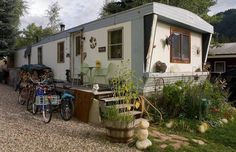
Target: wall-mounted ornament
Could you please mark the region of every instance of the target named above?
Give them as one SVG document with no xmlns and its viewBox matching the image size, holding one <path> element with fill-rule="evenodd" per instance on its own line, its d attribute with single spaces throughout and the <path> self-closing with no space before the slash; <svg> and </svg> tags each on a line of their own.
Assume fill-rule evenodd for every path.
<svg viewBox="0 0 236 152">
<path fill-rule="evenodd" d="M 66 57 L 69 58 L 70 57 L 70 53 L 66 53 Z"/>
<path fill-rule="evenodd" d="M 97 43 L 96 38 L 92 37 L 90 39 L 90 48 L 94 49 L 96 47 Z"/>
<path fill-rule="evenodd" d="M 171 45 L 172 43 L 172 39 L 175 37 L 181 35 L 178 33 L 171 33 L 173 34 L 169 34 L 171 35 L 165 39 L 165 41 L 166 45 Z"/>
<path fill-rule="evenodd" d="M 200 53 L 200 51 L 199 47 L 196 51 L 197 55 L 201 54 Z"/>
</svg>

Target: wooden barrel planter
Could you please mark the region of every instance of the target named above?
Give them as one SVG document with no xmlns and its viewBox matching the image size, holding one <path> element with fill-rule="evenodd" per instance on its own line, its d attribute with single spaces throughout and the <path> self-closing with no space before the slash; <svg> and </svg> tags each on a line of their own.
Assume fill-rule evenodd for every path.
<svg viewBox="0 0 236 152">
<path fill-rule="evenodd" d="M 133 120 L 132 122 L 113 121 L 106 121 L 108 120 L 104 121 L 104 126 L 105 124 L 107 136 L 110 141 L 110 142 L 123 143 L 127 143 L 131 141 L 132 141 L 134 134 L 134 124 Z"/>
</svg>

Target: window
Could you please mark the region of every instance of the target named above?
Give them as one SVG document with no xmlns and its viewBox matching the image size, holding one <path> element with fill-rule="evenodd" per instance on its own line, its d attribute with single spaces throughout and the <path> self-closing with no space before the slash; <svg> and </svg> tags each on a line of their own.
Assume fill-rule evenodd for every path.
<svg viewBox="0 0 236 152">
<path fill-rule="evenodd" d="M 43 64 L 42 60 L 43 61 L 42 51 L 42 47 L 38 47 L 38 64 Z"/>
<path fill-rule="evenodd" d="M 190 55 L 191 57 L 190 50 L 190 33 L 185 31 L 177 30 L 172 30 L 170 38 L 171 38 L 171 62 L 184 63 L 190 63 Z"/>
<path fill-rule="evenodd" d="M 225 61 L 215 61 L 214 64 L 214 72 L 217 72 L 222 73 L 226 71 L 225 66 Z"/>
<path fill-rule="evenodd" d="M 75 50 L 76 48 L 76 56 L 79 55 L 80 55 L 80 53 L 81 41 L 80 36 L 77 36 L 75 42 L 76 40 L 75 44 L 76 42 Z"/>
<path fill-rule="evenodd" d="M 113 30 L 108 32 L 108 59 L 122 59 L 123 57 L 123 30 L 122 28 L 120 29 Z"/>
<path fill-rule="evenodd" d="M 64 42 L 61 42 L 57 44 L 57 62 L 60 63 L 64 63 Z"/>
</svg>

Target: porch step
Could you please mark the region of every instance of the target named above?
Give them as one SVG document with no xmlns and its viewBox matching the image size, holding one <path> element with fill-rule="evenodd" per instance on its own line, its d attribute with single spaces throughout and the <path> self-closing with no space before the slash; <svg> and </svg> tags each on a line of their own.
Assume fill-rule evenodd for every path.
<svg viewBox="0 0 236 152">
<path fill-rule="evenodd" d="M 109 107 L 113 107 L 113 106 L 117 108 L 118 109 L 122 109 L 126 108 L 131 107 L 131 108 L 135 106 L 132 104 L 117 104 L 115 105 L 105 106 L 109 108 Z"/>
<path fill-rule="evenodd" d="M 129 114 L 134 116 L 142 114 L 142 112 L 140 111 L 125 111 L 127 112 L 123 112 L 119 114 L 126 115 L 124 114 Z"/>
<path fill-rule="evenodd" d="M 108 97 L 110 98 L 105 98 L 99 99 L 105 102 L 110 102 L 121 101 L 125 99 L 124 97 Z"/>
</svg>

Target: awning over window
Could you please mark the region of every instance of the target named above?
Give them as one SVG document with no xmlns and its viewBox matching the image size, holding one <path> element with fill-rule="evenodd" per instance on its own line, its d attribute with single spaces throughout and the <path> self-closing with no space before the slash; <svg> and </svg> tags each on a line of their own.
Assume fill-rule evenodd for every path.
<svg viewBox="0 0 236 152">
<path fill-rule="evenodd" d="M 25 51 L 24 56 L 25 58 L 30 55 L 31 55 L 31 50 L 32 46 L 30 45 L 29 47 L 28 45 Z"/>
</svg>

